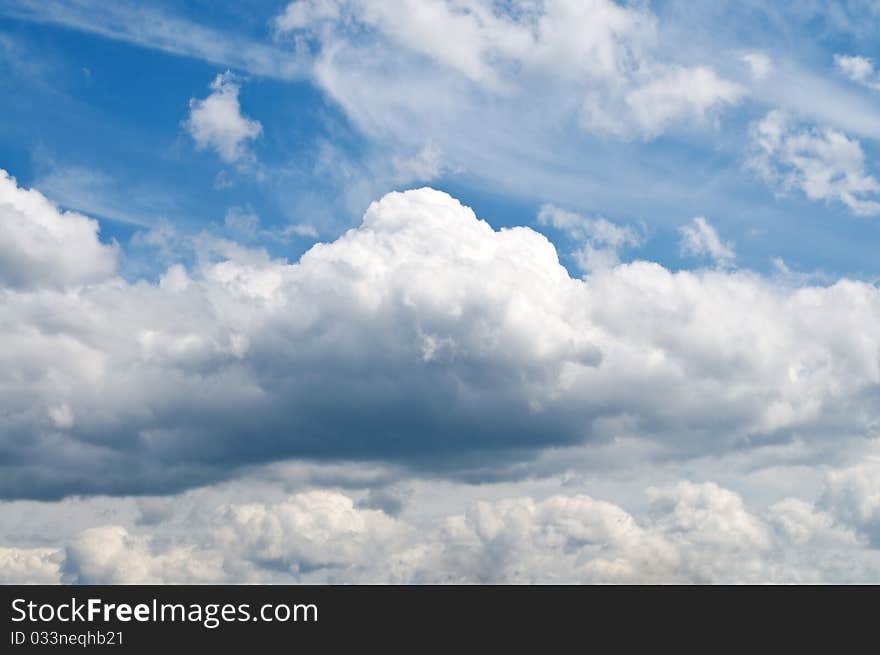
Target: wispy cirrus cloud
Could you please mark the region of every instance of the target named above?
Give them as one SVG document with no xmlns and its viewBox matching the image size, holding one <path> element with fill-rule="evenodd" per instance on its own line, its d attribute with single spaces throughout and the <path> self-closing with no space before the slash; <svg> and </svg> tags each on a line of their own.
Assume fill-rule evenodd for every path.
<svg viewBox="0 0 880 655">
<path fill-rule="evenodd" d="M 304 72 L 297 60 L 271 44 L 229 31 L 222 31 L 157 8 L 127 1 L 107 3 L 91 0 L 57 1 L 12 0 L 0 8 L 0 13 L 19 19 L 56 25 L 181 56 L 196 58 L 218 65 L 269 77 L 289 79 L 301 76 Z"/>
<path fill-rule="evenodd" d="M 394 96 L 393 89 L 376 85 L 368 96 L 357 89 L 339 86 L 342 63 L 346 66 L 346 85 L 355 83 L 350 66 L 356 65 L 366 84 L 374 66 L 404 57 L 432 63 L 458 75 L 481 91 L 500 95 L 506 103 L 515 103 L 518 93 L 533 92 L 536 82 L 551 83 L 551 93 L 565 93 L 565 104 L 586 130 L 626 137 L 653 137 L 685 119 L 703 121 L 715 111 L 738 102 L 745 92 L 739 84 L 723 78 L 708 66 L 684 66 L 664 61 L 653 51 L 656 40 L 656 16 L 642 7 L 620 5 L 610 0 L 591 0 L 585 3 L 556 0 L 540 6 L 517 2 L 507 10 L 479 0 L 460 8 L 444 1 L 383 3 L 360 0 L 320 1 L 302 0 L 291 3 L 275 22 L 278 31 L 295 39 L 300 49 L 315 47 L 316 79 L 344 105 L 379 100 L 379 94 Z M 350 30 L 355 25 L 363 27 L 367 35 Z M 369 39 L 370 56 L 360 51 Z M 442 35 L 457 33 L 454 44 Z M 376 110 L 364 107 L 373 116 Z"/>
<path fill-rule="evenodd" d="M 678 228 L 681 236 L 680 247 L 682 254 L 699 257 L 708 257 L 720 266 L 730 266 L 735 259 L 735 253 L 732 244 L 722 241 L 714 227 L 703 217 L 695 217 L 690 223 Z"/>
</svg>

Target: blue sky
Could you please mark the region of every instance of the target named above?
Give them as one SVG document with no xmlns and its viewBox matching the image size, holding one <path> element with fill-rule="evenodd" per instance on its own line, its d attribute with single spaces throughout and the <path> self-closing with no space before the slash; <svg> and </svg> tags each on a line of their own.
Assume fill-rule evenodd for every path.
<svg viewBox="0 0 880 655">
<path fill-rule="evenodd" d="M 782 72 L 773 74 L 801 91 L 783 97 L 810 125 L 836 127 L 861 142 L 868 173 L 876 169 L 880 114 L 876 91 L 849 81 L 834 66 L 835 53 L 877 57 L 877 46 L 861 17 L 873 10 L 854 4 L 812 13 L 796 3 L 775 8 L 739 3 L 710 10 L 663 2 L 651 6 L 658 19 L 659 53 L 673 61 L 710 64 L 753 87 L 742 100 L 693 126 L 684 121 L 657 135 L 622 138 L 580 130 L 569 115 L 550 125 L 535 119 L 529 98 L 518 98 L 502 111 L 506 122 L 474 165 L 459 140 L 476 128 L 487 107 L 480 104 L 444 125 L 427 121 L 419 135 L 454 161 L 427 178 L 394 179 L 373 169 L 411 154 L 410 138 L 367 133 L 309 73 L 307 58 L 272 26 L 284 3 L 249 3 L 222 8 L 204 3 L 117 4 L 112 11 L 88 3 L 4 3 L 2 12 L 4 105 L 0 155 L 4 166 L 25 185 L 37 185 L 61 205 L 99 217 L 104 238 L 130 239 L 136 224 L 147 228 L 163 218 L 189 231 L 220 223 L 230 207 L 249 207 L 266 227 L 312 222 L 325 240 L 356 224 L 367 204 L 387 191 L 426 184 L 450 191 L 494 225 L 532 224 L 540 204 L 547 202 L 621 223 L 642 222 L 650 234 L 636 255 L 674 267 L 691 265 L 678 259 L 676 227 L 703 214 L 726 239 L 736 242 L 740 265 L 766 272 L 778 256 L 794 269 L 873 278 L 879 271 L 872 251 L 879 223 L 833 200 L 810 201 L 797 189 L 781 194 L 748 171 L 748 125 L 772 108 L 779 91 L 749 79 L 742 53 L 763 52 Z M 241 112 L 263 124 L 262 132 L 250 147 L 263 174 L 237 170 L 208 150 L 198 151 L 184 126 L 191 98 L 205 98 L 212 78 L 228 69 L 239 75 Z M 294 260 L 309 243 L 308 238 L 269 248 Z M 235 44 L 264 49 L 272 63 L 253 63 Z M 193 25 L 224 42 L 208 49 L 197 30 L 177 29 L 176 25 Z M 332 144 L 332 164 L 321 166 L 328 144 Z M 555 190 L 534 176 L 555 176 Z M 537 139 L 522 150 L 516 147 L 519 138 Z M 823 85 L 815 96 L 806 85 Z M 229 186 L 217 189 L 220 174 Z"/>
<path fill-rule="evenodd" d="M 875 0 L 711 3 L 596 0 L 313 0 L 221 2 L 0 1 L 0 582 L 875 582 L 880 580 L 880 276 L 880 5 Z"/>
</svg>

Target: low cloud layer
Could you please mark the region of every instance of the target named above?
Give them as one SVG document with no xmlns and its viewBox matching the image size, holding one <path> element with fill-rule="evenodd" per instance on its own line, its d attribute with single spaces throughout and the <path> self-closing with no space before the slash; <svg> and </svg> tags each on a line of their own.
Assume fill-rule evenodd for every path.
<svg viewBox="0 0 880 655">
<path fill-rule="evenodd" d="M 230 502 L 192 507 L 185 501 L 171 503 L 163 520 L 143 525 L 99 524 L 76 533 L 57 548 L 0 548 L 0 582 L 141 583 L 228 582 L 345 583 L 529 583 L 540 582 L 667 583 L 876 581 L 880 567 L 880 552 L 876 538 L 876 463 L 870 461 L 857 468 L 836 470 L 827 480 L 825 493 L 817 503 L 789 497 L 766 507 L 749 506 L 739 494 L 710 482 L 683 481 L 644 490 L 648 503 L 638 513 L 582 493 L 559 493 L 538 499 L 524 496 L 470 502 L 462 513 L 451 513 L 427 523 L 411 516 L 400 518 L 358 504 L 351 494 L 329 489 L 303 491 L 276 501 Z"/>
<path fill-rule="evenodd" d="M 870 435 L 878 417 L 880 293 L 873 285 L 844 279 L 830 286 L 798 286 L 745 271 L 670 271 L 649 261 L 620 264 L 575 280 L 559 263 L 555 248 L 545 237 L 526 227 L 495 230 L 446 193 L 425 189 L 391 194 L 370 206 L 361 224 L 330 243 L 316 244 L 294 265 L 216 238 L 197 238 L 198 264 L 170 266 L 157 283 L 124 281 L 108 267 L 84 285 L 79 267 L 94 266 L 94 253 L 73 251 L 72 273 L 46 287 L 44 267 L 18 268 L 21 277 L 3 289 L 0 329 L 0 454 L 0 494 L 7 498 L 50 498 L 73 494 L 165 493 L 226 478 L 250 465 L 289 459 L 380 461 L 443 476 L 473 480 L 523 475 L 521 466 L 550 447 L 640 439 L 662 457 L 691 458 L 763 445 L 801 443 L 808 449 Z M 27 230 L 0 233 L 0 252 L 13 239 L 42 239 L 42 234 L 90 224 L 85 218 L 56 211 L 38 192 L 12 188 L 33 201 L 15 210 L 0 205 L 1 219 L 27 225 Z"/>
</svg>

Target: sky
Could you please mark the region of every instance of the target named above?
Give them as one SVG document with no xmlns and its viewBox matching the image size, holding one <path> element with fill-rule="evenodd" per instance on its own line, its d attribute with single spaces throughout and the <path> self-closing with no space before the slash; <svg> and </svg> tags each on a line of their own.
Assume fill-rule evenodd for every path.
<svg viewBox="0 0 880 655">
<path fill-rule="evenodd" d="M 589 0 L 314 0 L 174 3 L 0 0 L 0 582 L 142 583 L 233 582 L 529 582 L 879 582 L 880 573 L 880 268 L 880 2 L 706 2 Z"/>
</svg>

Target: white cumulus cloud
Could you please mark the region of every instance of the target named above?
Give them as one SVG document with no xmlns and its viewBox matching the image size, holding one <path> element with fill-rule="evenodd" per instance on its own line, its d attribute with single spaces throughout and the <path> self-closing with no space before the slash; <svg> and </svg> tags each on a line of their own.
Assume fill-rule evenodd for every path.
<svg viewBox="0 0 880 655">
<path fill-rule="evenodd" d="M 31 289 L 50 287 L 58 289 L 105 280 L 116 272 L 118 249 L 116 244 L 104 244 L 98 239 L 99 229 L 97 221 L 75 212 L 60 210 L 36 189 L 24 189 L 4 170 L 0 169 L 0 285 L 8 288 Z"/>
<path fill-rule="evenodd" d="M 815 446 L 870 433 L 880 411 L 870 399 L 880 385 L 880 294 L 874 285 L 845 279 L 826 286 L 798 286 L 746 271 L 707 270 L 674 272 L 644 260 L 603 268 L 579 280 L 569 276 L 550 241 L 527 227 L 495 230 L 446 193 L 423 189 L 389 194 L 368 209 L 361 224 L 330 243 L 319 243 L 292 264 L 214 237 L 195 241 L 200 254 L 191 268 L 174 263 L 156 284 L 111 279 L 67 290 L 6 288 L 0 299 L 0 404 L 0 491 L 7 497 L 50 497 L 74 493 L 161 493 L 230 476 L 247 464 L 309 457 L 393 461 L 467 479 L 505 476 L 505 463 L 528 459 L 548 446 L 598 443 L 634 436 L 669 456 L 688 457 L 729 451 L 743 444 L 802 440 Z M 607 225 L 552 212 L 545 219 L 607 244 L 630 238 Z M 484 458 L 463 455 L 496 452 L 491 470 L 480 465 Z"/>
<path fill-rule="evenodd" d="M 213 148 L 223 161 L 230 163 L 239 161 L 249 156 L 248 143 L 259 136 L 262 131 L 261 122 L 242 115 L 239 99 L 240 86 L 236 78 L 230 71 L 218 75 L 211 84 L 212 93 L 204 99 L 190 99 L 190 114 L 184 125 L 199 148 Z"/>
<path fill-rule="evenodd" d="M 280 582 L 285 583 L 601 583 L 876 582 L 880 577 L 880 551 L 864 530 L 863 521 L 823 498 L 819 503 L 788 497 L 769 506 L 748 505 L 740 494 L 711 482 L 680 481 L 646 490 L 648 505 L 637 512 L 583 493 L 556 493 L 545 497 L 513 496 L 467 502 L 465 510 L 428 518 L 417 514 L 395 519 L 380 510 L 359 508 L 350 494 L 328 489 L 305 490 L 277 501 L 224 503 L 179 509 L 148 526 L 99 525 L 80 531 L 54 548 L 0 548 L 0 579 L 17 582 L 132 583 Z M 852 502 L 867 502 L 866 491 L 856 486 Z M 832 480 L 829 494 L 836 494 L 841 484 Z"/>
<path fill-rule="evenodd" d="M 56 548 L 19 548 L 0 546 L 0 584 L 57 584 L 60 579 L 60 566 L 63 559 L 62 553 Z"/>
<path fill-rule="evenodd" d="M 868 172 L 864 152 L 859 142 L 832 128 L 803 127 L 782 111 L 775 110 L 751 126 L 751 137 L 754 154 L 749 165 L 768 182 L 784 190 L 796 189 L 802 191 L 810 200 L 840 201 L 854 213 L 860 215 L 880 215 L 880 181 Z"/>
</svg>

